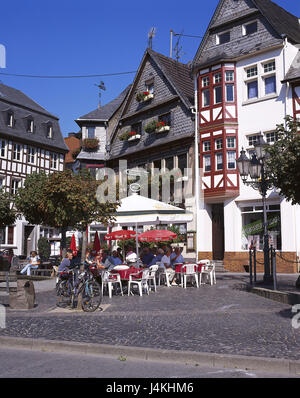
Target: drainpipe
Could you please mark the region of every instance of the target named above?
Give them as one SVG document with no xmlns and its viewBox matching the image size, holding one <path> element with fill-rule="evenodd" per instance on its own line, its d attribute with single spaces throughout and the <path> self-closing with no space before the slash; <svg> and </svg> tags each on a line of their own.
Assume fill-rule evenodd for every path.
<svg viewBox="0 0 300 398">
<path fill-rule="evenodd" d="M 283 78 L 285 77 L 286 73 L 286 54 L 287 40 L 287 36 L 286 34 L 282 34 L 281 36 L 283 40 Z M 287 116 L 287 101 L 289 89 L 289 84 L 287 81 L 286 85 L 286 89 L 284 105 L 284 117 L 286 118 Z M 285 128 L 286 126 L 286 121 L 285 119 L 284 125 L 285 123 Z"/>
<path fill-rule="evenodd" d="M 199 156 L 198 133 L 198 83 L 197 85 L 198 78 L 198 74 L 194 76 L 194 85 L 195 99 L 195 103 L 194 110 L 191 111 L 195 114 L 195 186 L 194 191 L 195 189 L 196 209 L 196 262 L 198 259 L 198 242 L 199 220 L 199 208 L 200 200 L 199 196 L 200 192 L 199 185 Z"/>
</svg>

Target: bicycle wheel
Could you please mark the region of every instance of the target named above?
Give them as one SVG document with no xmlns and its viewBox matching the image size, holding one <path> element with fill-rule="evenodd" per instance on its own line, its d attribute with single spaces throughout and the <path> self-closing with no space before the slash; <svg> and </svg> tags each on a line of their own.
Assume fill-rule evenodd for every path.
<svg viewBox="0 0 300 398">
<path fill-rule="evenodd" d="M 100 306 L 102 299 L 102 295 L 101 286 L 94 280 L 87 280 L 84 285 L 83 287 L 82 294 L 82 307 L 83 311 L 88 312 L 92 312 L 96 310 Z"/>
</svg>

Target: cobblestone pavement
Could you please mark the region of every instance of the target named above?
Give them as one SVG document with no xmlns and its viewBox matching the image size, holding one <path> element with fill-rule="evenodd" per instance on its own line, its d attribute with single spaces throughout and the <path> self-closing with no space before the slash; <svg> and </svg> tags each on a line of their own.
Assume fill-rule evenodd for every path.
<svg viewBox="0 0 300 398">
<path fill-rule="evenodd" d="M 291 321 L 294 315 L 289 305 L 279 303 L 235 288 L 238 283 L 249 280 L 248 275 L 217 274 L 217 286 L 204 285 L 198 289 L 191 287 L 184 289 L 180 287 L 159 287 L 156 293 L 151 292 L 150 296 L 114 296 L 110 300 L 106 295 L 103 299 L 102 310 L 91 314 L 57 308 L 54 287 L 54 280 L 45 282 L 43 287 L 36 288 L 38 306 L 32 311 L 7 311 L 7 328 L 0 330 L 0 335 L 36 338 L 43 338 L 107 344 L 181 350 L 292 359 L 300 359 L 300 329 L 293 328 Z M 0 295 L 0 302 L 4 303 L 7 297 Z M 288 278 L 296 280 L 297 275 Z"/>
</svg>

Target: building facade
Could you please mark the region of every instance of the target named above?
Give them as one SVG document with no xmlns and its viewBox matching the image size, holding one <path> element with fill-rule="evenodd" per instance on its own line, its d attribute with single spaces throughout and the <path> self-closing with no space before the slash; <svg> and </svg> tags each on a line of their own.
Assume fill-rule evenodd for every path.
<svg viewBox="0 0 300 398">
<path fill-rule="evenodd" d="M 246 149 L 250 158 L 254 150 L 254 145 L 261 135 L 271 145 L 276 139 L 275 126 L 284 122 L 284 118 L 288 115 L 299 117 L 300 110 L 299 93 L 299 79 L 295 71 L 299 65 L 300 27 L 298 18 L 289 13 L 269 0 L 220 0 L 193 61 L 193 72 L 195 88 L 195 106 L 198 112 L 197 132 L 199 145 L 199 163 L 203 173 L 199 179 L 204 193 L 203 200 L 198 210 L 198 223 L 203 227 L 198 230 L 198 258 L 209 258 L 224 262 L 225 269 L 233 271 L 244 271 L 249 259 L 249 245 L 254 244 L 258 250 L 257 257 L 259 263 L 258 272 L 263 270 L 263 260 L 262 200 L 258 192 L 243 183 L 238 174 L 236 160 L 242 147 Z M 280 196 L 275 189 L 268 191 L 267 199 L 270 242 L 280 253 L 277 263 L 278 272 L 297 272 L 297 264 L 300 252 L 300 219 L 299 206 L 293 206 Z"/>
<path fill-rule="evenodd" d="M 7 191 L 15 194 L 22 185 L 27 175 L 36 172 L 43 171 L 47 174 L 64 169 L 64 158 L 68 150 L 65 144 L 61 133 L 58 119 L 20 91 L 0 83 L 0 186 Z M 29 224 L 23 217 L 19 217 L 15 224 L 7 227 L 1 231 L 1 249 L 12 248 L 16 255 L 26 255 L 37 248 L 37 242 L 40 236 L 45 236 L 54 242 L 59 234 L 52 228 L 45 228 Z"/>
</svg>

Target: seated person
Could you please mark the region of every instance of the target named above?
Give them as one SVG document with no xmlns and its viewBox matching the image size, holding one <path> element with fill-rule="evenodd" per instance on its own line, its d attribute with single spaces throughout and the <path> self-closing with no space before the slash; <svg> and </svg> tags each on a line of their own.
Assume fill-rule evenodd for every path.
<svg viewBox="0 0 300 398">
<path fill-rule="evenodd" d="M 60 264 L 58 269 L 58 273 L 63 272 L 67 272 L 71 270 L 72 268 L 71 261 L 73 257 L 73 253 L 72 250 L 67 250 L 65 258 L 62 260 Z"/>
<path fill-rule="evenodd" d="M 118 255 L 122 262 L 123 265 L 124 258 L 123 260 L 122 250 L 119 246 L 117 249 L 117 251 Z"/>
<path fill-rule="evenodd" d="M 184 263 L 184 259 L 181 253 L 181 251 L 180 247 L 175 247 L 175 249 L 173 253 L 172 252 L 170 259 L 171 257 L 171 265 L 174 266 L 176 264 L 180 263 Z"/>
<path fill-rule="evenodd" d="M 166 269 L 169 279 L 170 283 L 172 283 L 172 285 L 177 285 L 175 281 L 174 282 L 175 272 L 171 265 L 171 261 L 170 257 L 172 252 L 172 248 L 168 247 L 165 255 L 162 257 L 161 262 L 161 267 L 163 267 Z"/>
<path fill-rule="evenodd" d="M 133 247 L 130 246 L 128 249 L 129 249 L 126 255 L 126 262 L 131 263 L 136 263 L 137 259 L 137 254 L 133 251 Z"/>
<path fill-rule="evenodd" d="M 154 257 L 154 255 L 153 255 L 148 247 L 145 247 L 143 250 L 141 257 L 142 262 L 144 266 L 149 267 L 150 263 L 152 263 L 152 261 Z"/>
<path fill-rule="evenodd" d="M 111 258 L 109 255 L 109 254 L 108 250 L 102 250 L 101 253 L 101 259 L 100 256 L 97 260 L 97 268 L 100 270 L 107 270 L 109 271 L 113 269 L 115 265 L 111 260 Z"/>
<path fill-rule="evenodd" d="M 156 254 L 153 258 L 151 262 L 149 263 L 148 267 L 152 267 L 151 266 L 161 262 L 162 258 L 164 255 L 164 251 L 160 248 L 156 250 Z"/>
<path fill-rule="evenodd" d="M 27 275 L 30 276 L 31 272 L 30 273 L 31 269 L 37 269 L 40 264 L 40 260 L 39 256 L 38 256 L 36 251 L 33 251 L 30 253 L 29 262 L 21 271 L 20 274 L 24 274 L 27 270 Z"/>
<path fill-rule="evenodd" d="M 119 256 L 117 251 L 115 249 L 112 253 L 112 255 L 109 260 L 115 265 L 118 265 L 123 264 L 122 261 Z"/>
</svg>

